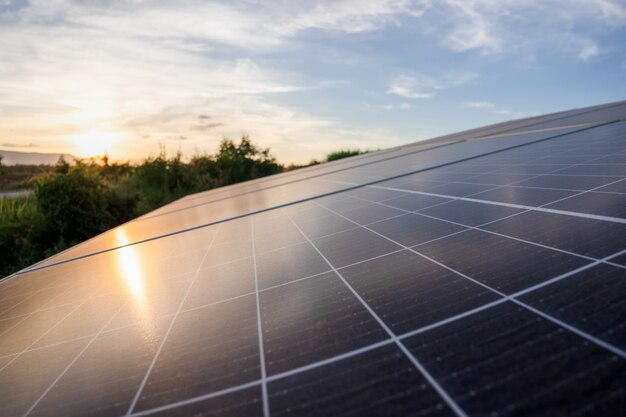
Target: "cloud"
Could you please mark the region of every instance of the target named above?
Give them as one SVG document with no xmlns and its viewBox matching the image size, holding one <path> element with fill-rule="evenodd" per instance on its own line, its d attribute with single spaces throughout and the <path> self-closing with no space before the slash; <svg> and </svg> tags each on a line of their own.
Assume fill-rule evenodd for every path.
<svg viewBox="0 0 626 417">
<path fill-rule="evenodd" d="M 470 102 L 466 103 L 466 106 L 471 108 L 486 109 L 492 109 L 496 106 L 492 103 L 484 101 L 472 101 L 474 102 Z"/>
<path fill-rule="evenodd" d="M 33 143 L 26 144 L 14 143 L 2 143 L 1 146 L 8 148 L 31 148 L 38 147 L 38 145 Z"/>
<path fill-rule="evenodd" d="M 465 107 L 487 111 L 500 116 L 506 116 L 510 119 L 516 119 L 524 117 L 529 117 L 537 114 L 533 114 L 521 112 L 516 112 L 507 107 L 498 105 L 488 101 L 471 101 L 464 104 Z"/>
<path fill-rule="evenodd" d="M 579 58 L 584 61 L 587 61 L 593 57 L 594 57 L 600 54 L 600 51 L 597 45 L 596 45 L 592 43 L 587 45 L 582 48 L 579 54 Z"/>
<path fill-rule="evenodd" d="M 208 123 L 206 124 L 196 125 L 191 127 L 190 130 L 194 131 L 205 132 L 216 128 L 225 125 L 222 123 Z"/>
<path fill-rule="evenodd" d="M 598 46 L 585 45 L 578 52 L 577 48 L 582 40 L 593 45 L 595 36 L 603 32 L 626 26 L 626 6 L 617 2 L 608 0 L 553 0 L 549 1 L 521 0 L 500 1 L 496 0 L 434 0 L 426 2 L 428 6 L 423 14 L 423 20 L 427 21 L 429 32 L 445 46 L 456 52 L 470 52 L 475 51 L 483 55 L 493 55 L 497 54 L 513 56 L 530 55 L 541 49 L 557 49 L 567 54 L 576 49 L 576 55 L 583 61 L 598 53 Z"/>
<path fill-rule="evenodd" d="M 405 75 L 400 75 L 392 82 L 387 92 L 389 94 L 397 95 L 404 98 L 413 99 L 421 99 L 432 98 L 435 94 L 434 92 L 430 91 L 431 92 L 419 91 L 425 88 L 433 88 L 427 85 L 420 85 L 420 82 L 416 78 Z"/>
<path fill-rule="evenodd" d="M 462 54 L 501 55 L 516 58 L 543 48 L 555 48 L 584 61 L 606 51 L 598 36 L 626 24 L 626 9 L 622 3 L 606 0 L 513 0 L 505 2 L 494 0 L 352 0 L 240 2 L 188 0 L 179 3 L 164 0 L 112 2 L 108 0 L 36 0 L 15 2 L 0 0 L 0 136 L 44 146 L 62 146 L 66 137 L 89 130 L 126 131 L 133 139 L 125 142 L 125 152 L 144 153 L 146 144 L 186 136 L 189 146 L 214 146 L 222 136 L 239 136 L 244 129 L 264 145 L 275 145 L 280 157 L 294 159 L 302 148 L 299 139 L 320 139 L 329 146 L 345 137 L 384 140 L 378 129 L 348 129 L 340 119 L 314 114 L 277 97 L 282 94 L 293 94 L 310 89 L 317 82 L 281 65 L 281 58 L 310 46 L 316 35 L 328 41 L 323 44 L 338 56 L 344 55 L 337 46 L 344 37 L 362 38 L 364 34 L 406 29 L 422 41 Z M 470 73 L 431 75 L 403 70 L 389 84 L 387 93 L 410 100 L 431 99 L 442 91 L 472 81 L 477 76 Z M 319 80 L 327 86 L 337 80 Z"/>
<path fill-rule="evenodd" d="M 429 99 L 435 96 L 437 91 L 461 85 L 476 79 L 479 75 L 472 73 L 450 73 L 437 77 L 432 77 L 421 74 L 415 74 L 411 75 L 405 74 L 401 74 L 392 81 L 387 91 L 388 94 L 392 94 L 409 99 Z"/>
</svg>

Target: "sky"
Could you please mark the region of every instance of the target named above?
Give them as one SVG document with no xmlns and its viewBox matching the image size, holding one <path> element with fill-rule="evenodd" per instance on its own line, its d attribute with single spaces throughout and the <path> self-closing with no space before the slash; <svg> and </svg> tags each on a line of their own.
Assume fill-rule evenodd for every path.
<svg viewBox="0 0 626 417">
<path fill-rule="evenodd" d="M 162 0 L 0 0 L 0 149 L 33 152 L 63 152 L 85 157 L 106 152 L 114 159 L 138 160 L 161 149 L 188 155 L 215 151 L 221 138 L 237 139 L 247 133 L 256 144 L 270 148 L 280 162 L 305 162 L 342 148 L 376 149 L 402 144 L 502 121 L 626 99 L 626 0 L 294 0 L 238 1 Z"/>
</svg>

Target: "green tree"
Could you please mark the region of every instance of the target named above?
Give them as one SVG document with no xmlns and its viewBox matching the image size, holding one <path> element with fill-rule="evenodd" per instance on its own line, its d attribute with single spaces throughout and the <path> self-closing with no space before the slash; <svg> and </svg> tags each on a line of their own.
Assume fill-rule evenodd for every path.
<svg viewBox="0 0 626 417">
<path fill-rule="evenodd" d="M 66 174 L 68 173 L 70 169 L 70 165 L 66 160 L 63 155 L 61 155 L 58 160 L 55 166 L 55 172 L 58 174 Z"/>
<path fill-rule="evenodd" d="M 244 135 L 238 144 L 229 139 L 224 139 L 220 144 L 218 152 L 215 159 L 221 172 L 221 179 L 223 184 L 226 185 L 274 174 L 282 171 L 282 167 L 270 153 L 270 148 L 259 148 L 253 144 L 247 135 Z"/>
</svg>

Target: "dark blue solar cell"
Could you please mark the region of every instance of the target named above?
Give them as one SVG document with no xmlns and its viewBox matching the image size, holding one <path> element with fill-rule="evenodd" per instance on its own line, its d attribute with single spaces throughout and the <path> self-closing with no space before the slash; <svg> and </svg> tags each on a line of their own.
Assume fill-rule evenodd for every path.
<svg viewBox="0 0 626 417">
<path fill-rule="evenodd" d="M 507 294 L 511 294 L 545 281 L 575 269 L 590 262 L 589 260 L 500 236 L 476 230 L 469 230 L 419 246 L 416 250 L 490 287 Z"/>
<path fill-rule="evenodd" d="M 516 305 L 507 302 L 503 304 L 406 339 L 405 343 L 407 347 L 468 415 L 492 415 L 511 416 L 534 415 L 575 415 L 583 410 L 586 415 L 612 416 L 623 407 L 625 390 L 623 382 L 626 377 L 626 362 L 613 354 Z"/>
<path fill-rule="evenodd" d="M 275 416 L 346 416 L 350 415 L 385 416 L 451 416 L 455 415 L 420 373 L 397 347 L 390 345 L 301 373 L 268 383 L 271 414 Z"/>
<path fill-rule="evenodd" d="M 560 281 L 524 295 L 521 300 L 544 312 L 626 351 L 626 297 L 626 269 L 616 267 L 608 265 L 599 265 L 573 275 Z"/>
</svg>

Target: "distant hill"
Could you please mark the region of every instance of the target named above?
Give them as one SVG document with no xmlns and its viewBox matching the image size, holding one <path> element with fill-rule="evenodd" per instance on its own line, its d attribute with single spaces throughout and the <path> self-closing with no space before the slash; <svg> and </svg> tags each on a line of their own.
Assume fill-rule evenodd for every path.
<svg viewBox="0 0 626 417">
<path fill-rule="evenodd" d="M 4 157 L 2 161 L 2 165 L 54 165 L 62 154 L 68 162 L 70 162 L 77 157 L 70 154 L 48 153 L 25 152 L 9 151 L 0 149 L 0 154 Z"/>
</svg>

